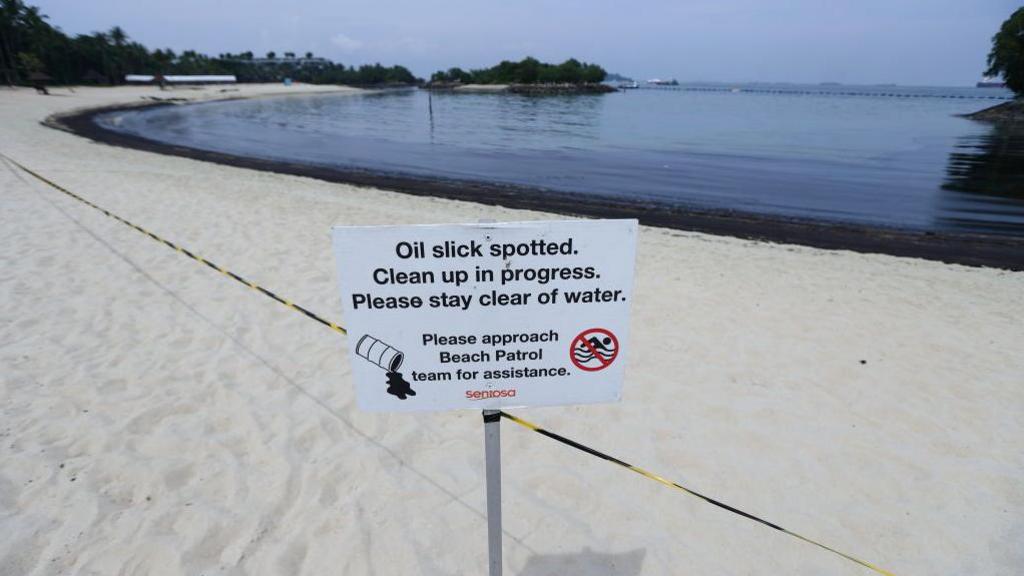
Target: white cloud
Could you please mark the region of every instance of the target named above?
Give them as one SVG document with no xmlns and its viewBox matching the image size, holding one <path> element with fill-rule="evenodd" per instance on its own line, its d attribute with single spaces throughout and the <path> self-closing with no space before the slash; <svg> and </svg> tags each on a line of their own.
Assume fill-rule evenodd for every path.
<svg viewBox="0 0 1024 576">
<path fill-rule="evenodd" d="M 344 52 L 353 52 L 358 50 L 363 47 L 363 42 L 348 36 L 342 33 L 337 33 L 329 39 L 333 45 Z"/>
</svg>

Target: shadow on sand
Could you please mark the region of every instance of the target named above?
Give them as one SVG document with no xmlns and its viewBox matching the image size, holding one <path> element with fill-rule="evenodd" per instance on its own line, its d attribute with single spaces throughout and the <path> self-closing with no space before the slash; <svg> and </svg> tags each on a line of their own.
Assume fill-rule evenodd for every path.
<svg viewBox="0 0 1024 576">
<path fill-rule="evenodd" d="M 593 551 L 588 548 L 579 553 L 537 555 L 529 558 L 523 569 L 519 572 L 517 576 L 634 576 L 640 574 L 646 549 L 639 549 L 617 554 L 606 554 Z"/>
</svg>

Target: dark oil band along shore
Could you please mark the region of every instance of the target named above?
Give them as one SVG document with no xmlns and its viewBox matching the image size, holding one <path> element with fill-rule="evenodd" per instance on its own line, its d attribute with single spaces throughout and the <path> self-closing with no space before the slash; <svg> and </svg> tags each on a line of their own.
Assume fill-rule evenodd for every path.
<svg viewBox="0 0 1024 576">
<path fill-rule="evenodd" d="M 771 528 L 827 551 L 885 576 L 895 576 L 892 572 L 784 528 L 778 525 L 714 499 L 642 468 L 638 467 L 555 433 L 501 410 L 496 414 L 485 414 L 484 419 L 504 418 L 534 432 L 583 452 L 618 465 L 668 487 L 679 490 L 715 506 Z M 340 334 L 347 334 L 345 328 L 320 316 L 229 270 L 212 262 L 117 215 L 70 191 L 4 154 L 0 153 L 0 157 L 46 185 L 82 203 L 172 249 L 219 272 L 291 309 L 301 313 Z"/>
<path fill-rule="evenodd" d="M 576 217 L 621 219 L 636 218 L 643 225 L 758 241 L 915 258 L 972 266 L 986 266 L 1024 272 L 1024 237 L 922 232 L 895 228 L 870 227 L 788 218 L 778 218 L 750 213 L 620 201 L 609 199 L 581 202 L 579 195 L 544 189 L 468 180 L 452 180 L 356 169 L 297 164 L 161 143 L 150 138 L 112 131 L 100 125 L 96 118 L 108 113 L 176 105 L 165 101 L 145 104 L 116 105 L 51 116 L 43 122 L 47 126 L 72 133 L 99 143 L 255 170 L 313 178 L 329 182 L 371 187 L 414 195 L 464 200 L 478 204 L 533 210 Z"/>
</svg>

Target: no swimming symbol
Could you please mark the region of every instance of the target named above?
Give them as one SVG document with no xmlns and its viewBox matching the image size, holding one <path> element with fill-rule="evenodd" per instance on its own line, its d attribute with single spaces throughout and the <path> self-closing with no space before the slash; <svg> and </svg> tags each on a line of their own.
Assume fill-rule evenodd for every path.
<svg viewBox="0 0 1024 576">
<path fill-rule="evenodd" d="M 592 372 L 601 370 L 611 365 L 617 357 L 619 352 L 619 343 L 614 333 L 602 328 L 591 328 L 582 332 L 573 339 L 570 348 L 570 358 L 573 364 L 579 369 Z"/>
</svg>

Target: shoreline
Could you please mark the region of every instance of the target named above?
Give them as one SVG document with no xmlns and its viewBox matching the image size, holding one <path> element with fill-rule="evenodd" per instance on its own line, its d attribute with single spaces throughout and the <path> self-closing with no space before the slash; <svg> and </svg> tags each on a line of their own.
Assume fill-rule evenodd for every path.
<svg viewBox="0 0 1024 576">
<path fill-rule="evenodd" d="M 578 194 L 507 184 L 419 177 L 368 170 L 335 168 L 248 157 L 164 143 L 153 139 L 111 131 L 97 124 L 93 117 L 105 113 L 178 104 L 170 101 L 152 101 L 84 109 L 50 116 L 42 123 L 46 126 L 67 131 L 99 143 L 268 172 L 308 177 L 329 182 L 371 187 L 418 196 L 430 196 L 512 208 L 534 210 L 564 215 L 600 218 L 637 218 L 643 225 L 759 241 L 805 246 L 814 248 L 917 258 L 970 266 L 1003 268 L 1015 271 L 1024 271 L 1024 239 L 1009 236 L 932 232 L 876 226 L 813 221 L 730 211 L 703 210 L 648 202 L 595 198 L 581 199 Z"/>
<path fill-rule="evenodd" d="M 1024 123 L 1024 98 L 1019 98 L 1011 100 L 970 113 L 962 115 L 963 117 L 977 121 L 989 123 L 1005 124 L 1013 126 L 1019 123 Z"/>
</svg>

